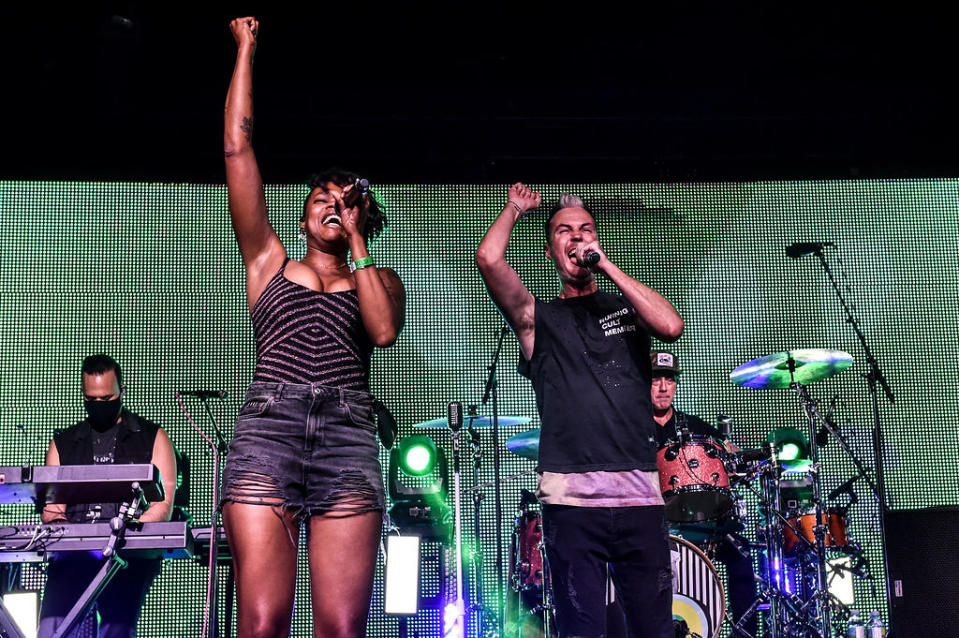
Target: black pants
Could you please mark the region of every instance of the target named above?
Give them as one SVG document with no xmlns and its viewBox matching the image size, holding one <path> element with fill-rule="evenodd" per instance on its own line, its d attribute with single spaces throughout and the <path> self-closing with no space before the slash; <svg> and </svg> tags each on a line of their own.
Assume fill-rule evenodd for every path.
<svg viewBox="0 0 959 638">
<path fill-rule="evenodd" d="M 550 572 L 558 633 L 561 638 L 601 637 L 606 635 L 606 604 L 607 564 L 609 564 L 617 597 L 623 608 L 630 638 L 673 638 L 671 610 L 672 580 L 663 506 L 611 508 L 593 508 L 543 505 L 543 528 L 546 553 Z"/>
<path fill-rule="evenodd" d="M 127 567 L 118 571 L 98 598 L 96 608 L 101 618 L 99 638 L 133 638 L 140 612 L 150 586 L 160 571 L 161 560 L 130 560 Z M 75 556 L 49 563 L 40 612 L 40 638 L 50 635 L 62 621 L 87 587 L 102 565 L 102 561 L 89 556 Z"/>
</svg>

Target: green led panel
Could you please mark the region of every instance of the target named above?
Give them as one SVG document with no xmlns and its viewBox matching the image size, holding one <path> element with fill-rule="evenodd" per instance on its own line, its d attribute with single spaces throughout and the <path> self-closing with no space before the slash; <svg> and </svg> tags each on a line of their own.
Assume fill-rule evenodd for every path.
<svg viewBox="0 0 959 638">
<path fill-rule="evenodd" d="M 788 259 L 784 248 L 792 242 L 823 240 L 837 244 L 825 253 L 895 394 L 895 405 L 880 399 L 888 498 L 893 508 L 959 504 L 959 434 L 953 424 L 959 411 L 959 246 L 957 180 L 864 181 L 689 184 L 535 185 L 549 202 L 565 191 L 578 194 L 595 209 L 603 247 L 613 261 L 672 300 L 686 320 L 686 332 L 674 348 L 684 367 L 676 404 L 712 422 L 719 413 L 733 416 L 735 437 L 745 448 L 761 445 L 774 427 L 807 428 L 797 399 L 789 390 L 752 390 L 731 385 L 728 372 L 754 358 L 795 348 L 835 348 L 854 356 L 851 369 L 809 388 L 824 403 L 837 396 L 836 416 L 853 450 L 872 468 L 871 415 L 864 353 L 817 258 Z M 176 389 L 224 389 L 230 395 L 212 411 L 228 438 L 253 371 L 254 353 L 242 266 L 230 229 L 225 186 L 204 185 L 0 182 L 0 465 L 41 464 L 52 432 L 82 418 L 78 370 L 83 356 L 100 351 L 114 355 L 124 368 L 129 408 L 161 424 L 192 461 L 191 509 L 198 525 L 210 523 L 213 456 L 173 399 Z M 394 267 L 405 283 L 408 296 L 406 327 L 395 347 L 374 354 L 372 391 L 394 411 L 402 435 L 414 434 L 413 423 L 445 416 L 448 401 L 479 404 L 501 323 L 473 263 L 473 252 L 484 231 L 505 202 L 507 185 L 393 185 L 376 187 L 389 212 L 390 230 L 370 248 L 377 264 Z M 182 561 L 166 564 L 145 607 L 138 634 L 143 638 L 199 637 L 206 584 L 204 566 Z M 531 471 L 533 463 L 504 451 L 505 438 L 539 425 L 531 385 L 516 373 L 518 347 L 511 335 L 504 343 L 499 371 L 500 414 L 530 417 L 529 426 L 503 427 L 500 436 L 502 476 Z M 550 299 L 559 289 L 543 250 L 542 215 L 534 213 L 518 224 L 507 257 L 534 294 Z M 885 610 L 876 505 L 861 480 L 850 513 L 849 535 L 864 547 L 876 580 L 876 596 L 867 582 L 857 583 L 858 608 Z M 462 495 L 466 551 L 481 549 L 486 604 L 496 599 L 494 495 L 488 487 L 480 504 L 481 536 L 473 533 L 472 494 Z M 267 186 L 271 220 L 294 259 L 303 253 L 296 234 L 305 186 Z M 821 450 L 823 484 L 828 491 L 852 476 L 853 466 L 834 440 Z M 533 474 L 502 483 L 504 562 L 521 489 L 536 487 Z M 378 568 L 370 621 L 370 636 L 399 636 L 398 620 L 383 615 L 383 565 Z M 291 635 L 310 636 L 310 605 L 303 563 Z M 429 612 L 411 620 L 408 630 L 424 638 L 441 634 L 440 614 Z M 492 432 L 483 429 L 480 483 L 493 480 Z M 37 521 L 29 507 L 4 506 L 1 523 Z M 198 427 L 211 434 L 209 417 L 195 400 L 186 404 Z M 437 430 L 433 439 L 451 455 L 450 434 Z M 42 583 L 42 571 L 25 568 L 25 582 Z M 463 488 L 474 485 L 469 463 L 464 463 Z M 478 575 L 470 571 L 465 583 L 472 592 Z M 438 575 L 431 574 L 426 589 L 438 589 Z"/>
</svg>

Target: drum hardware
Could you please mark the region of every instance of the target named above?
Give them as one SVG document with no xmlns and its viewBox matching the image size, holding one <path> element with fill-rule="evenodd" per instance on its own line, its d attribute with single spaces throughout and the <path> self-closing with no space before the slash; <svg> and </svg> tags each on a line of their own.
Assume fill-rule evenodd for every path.
<svg viewBox="0 0 959 638">
<path fill-rule="evenodd" d="M 460 496 L 463 491 L 461 485 L 461 436 L 467 434 L 467 444 L 472 447 L 472 474 L 473 486 L 465 491 L 472 493 L 473 509 L 473 533 L 475 539 L 482 539 L 481 506 L 485 498 L 484 489 L 529 474 L 532 470 L 485 483 L 479 484 L 479 473 L 483 456 L 480 433 L 476 428 L 475 406 L 470 406 L 469 412 L 474 414 L 462 414 L 462 404 L 455 402 L 448 404 L 447 417 L 421 423 L 413 427 L 426 428 L 436 428 L 441 420 L 450 429 L 453 452 L 453 487 L 452 491 L 454 524 L 453 537 L 455 555 L 452 562 L 456 564 L 456 599 L 449 602 L 454 606 L 461 621 L 466 615 L 475 613 L 478 619 L 479 635 L 490 637 L 500 636 L 500 613 L 496 611 L 491 612 L 483 600 L 486 589 L 482 568 L 484 557 L 481 543 L 477 542 L 469 554 L 470 565 L 475 579 L 475 593 L 467 610 L 464 604 L 462 570 L 463 560 L 461 511 Z M 502 609 L 497 603 L 495 610 Z M 484 422 L 478 427 L 487 427 Z"/>
<path fill-rule="evenodd" d="M 806 415 L 810 432 L 809 441 L 816 441 L 817 422 L 832 433 L 832 426 L 825 420 L 805 385 L 836 375 L 852 365 L 852 357 L 845 352 L 820 349 L 807 349 L 782 352 L 755 359 L 739 366 L 729 374 L 734 384 L 752 388 L 789 388 L 795 392 Z M 787 518 L 784 522 L 783 543 L 788 537 L 792 547 L 796 539 L 808 549 L 812 544 L 815 568 L 813 590 L 801 610 L 808 613 L 794 619 L 811 625 L 807 618 L 815 618 L 818 634 L 824 638 L 831 636 L 831 623 L 826 568 L 827 529 L 824 524 L 826 513 L 822 507 L 817 445 L 810 445 L 809 450 L 811 463 L 809 472 L 813 506 L 811 532 L 813 537 L 812 541 Z M 784 553 L 778 543 L 769 539 L 780 540 L 773 522 L 778 518 L 782 518 L 779 469 L 778 463 L 772 479 L 767 478 L 766 497 L 774 490 L 773 503 L 767 502 L 767 540 L 770 555 L 767 561 L 774 572 L 783 566 Z M 771 620 L 773 638 L 785 630 L 784 618 L 775 604 L 771 603 Z M 779 585 L 776 578 L 770 579 Z"/>
<path fill-rule="evenodd" d="M 473 487 L 469 488 L 468 492 L 472 493 L 473 507 L 473 530 L 475 542 L 470 557 L 470 564 L 475 583 L 475 592 L 473 598 L 470 602 L 469 612 L 477 615 L 480 630 L 479 634 L 485 636 L 498 635 L 497 622 L 490 622 L 489 611 L 484 601 L 485 585 L 482 566 L 484 559 L 482 543 L 477 540 L 482 538 L 481 506 L 485 496 L 483 489 L 493 483 L 479 484 L 479 472 L 482 462 L 483 455 L 479 431 L 470 427 L 466 431 L 469 436 L 469 444 L 472 448 L 472 475 Z"/>
<path fill-rule="evenodd" d="M 755 545 L 764 551 L 762 575 L 755 575 L 759 588 L 758 596 L 754 602 L 733 626 L 733 635 L 745 638 L 754 638 L 743 627 L 759 610 L 767 613 L 769 638 L 790 638 L 797 627 L 807 631 L 810 638 L 827 638 L 830 634 L 822 634 L 809 600 L 805 600 L 787 584 L 786 561 L 781 542 L 783 530 L 791 527 L 797 537 L 802 536 L 781 510 L 779 483 L 782 467 L 778 459 L 778 451 L 772 447 L 770 459 L 759 463 L 744 476 L 741 484 L 759 499 L 761 510 L 765 513 L 756 536 L 762 541 Z M 800 542 L 815 550 L 815 546 L 800 538 Z M 760 486 L 758 490 L 752 483 L 758 479 Z"/>
<path fill-rule="evenodd" d="M 466 414 L 464 417 L 464 425 L 468 428 L 493 428 L 493 417 L 474 414 Z M 518 416 L 497 416 L 498 426 L 515 426 L 528 424 L 532 420 L 528 417 Z M 413 429 L 438 429 L 442 430 L 447 428 L 447 422 L 445 417 L 442 417 L 421 422 L 413 425 Z"/>
</svg>

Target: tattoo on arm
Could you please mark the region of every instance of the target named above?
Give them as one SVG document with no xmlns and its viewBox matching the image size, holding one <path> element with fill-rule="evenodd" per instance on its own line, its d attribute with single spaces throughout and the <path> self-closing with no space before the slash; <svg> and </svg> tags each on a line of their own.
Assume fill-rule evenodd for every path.
<svg viewBox="0 0 959 638">
<path fill-rule="evenodd" d="M 242 125 L 241 126 L 241 130 L 244 132 L 247 143 L 251 143 L 252 137 L 253 122 L 253 118 L 244 116 Z"/>
</svg>

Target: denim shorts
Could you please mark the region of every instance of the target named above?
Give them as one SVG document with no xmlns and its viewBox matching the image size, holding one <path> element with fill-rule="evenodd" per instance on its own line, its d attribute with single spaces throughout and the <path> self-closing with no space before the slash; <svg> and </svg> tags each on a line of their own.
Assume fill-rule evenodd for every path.
<svg viewBox="0 0 959 638">
<path fill-rule="evenodd" d="M 312 515 L 335 512 L 343 515 L 384 510 L 384 489 L 370 393 L 317 385 L 257 382 L 250 385 L 245 403 L 238 416 L 225 467 L 222 497 L 224 502 L 279 506 L 299 520 Z"/>
</svg>

